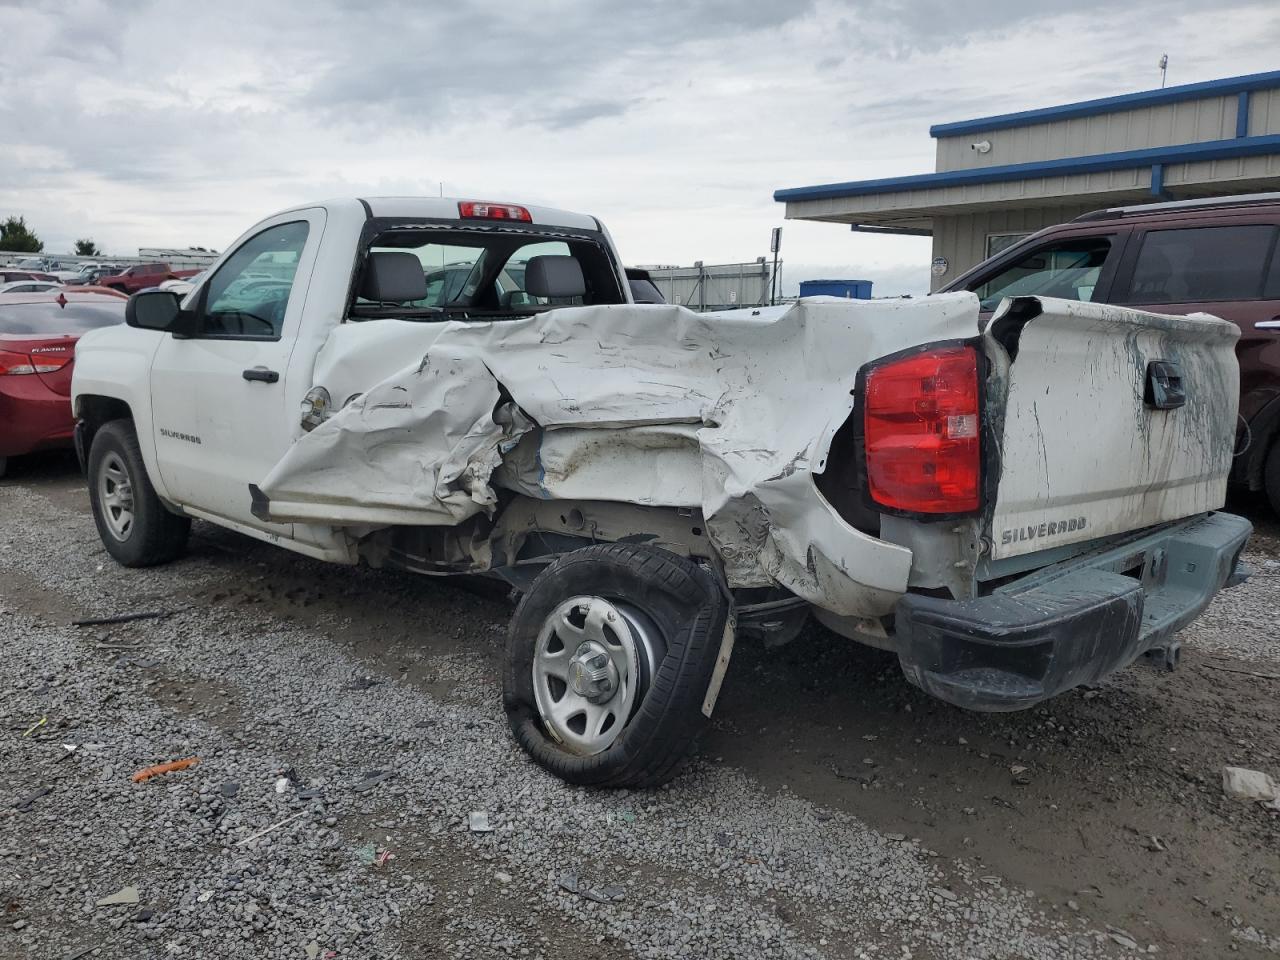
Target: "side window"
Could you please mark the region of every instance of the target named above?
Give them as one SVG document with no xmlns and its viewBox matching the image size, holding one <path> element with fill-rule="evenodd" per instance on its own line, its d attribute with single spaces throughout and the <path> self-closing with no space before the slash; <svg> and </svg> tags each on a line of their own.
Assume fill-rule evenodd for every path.
<svg viewBox="0 0 1280 960">
<path fill-rule="evenodd" d="M 269 228 L 249 239 L 210 277 L 205 294 L 205 306 L 201 321 L 201 336 L 264 339 L 279 339 L 298 263 L 308 235 L 307 222 L 293 222 Z"/>
<path fill-rule="evenodd" d="M 986 238 L 986 258 L 994 257 L 1029 235 L 1028 231 L 1027 232 L 1010 233 L 988 234 Z"/>
<path fill-rule="evenodd" d="M 1280 252 L 1273 251 L 1270 268 L 1263 289 L 1263 299 L 1272 300 L 1280 299 Z"/>
<path fill-rule="evenodd" d="M 1275 228 L 1268 225 L 1239 225 L 1149 231 L 1144 237 L 1135 263 L 1126 302 L 1141 304 L 1183 303 L 1258 299 L 1262 294 L 1265 271 L 1275 237 Z"/>
<path fill-rule="evenodd" d="M 1047 296 L 1082 301 L 1091 301 L 1101 272 L 1111 248 L 1111 240 L 1104 237 L 1089 238 L 1071 238 L 1039 249 L 1006 266 L 973 289 L 980 299 L 982 310 L 993 310 L 1004 297 L 1027 295 Z"/>
</svg>

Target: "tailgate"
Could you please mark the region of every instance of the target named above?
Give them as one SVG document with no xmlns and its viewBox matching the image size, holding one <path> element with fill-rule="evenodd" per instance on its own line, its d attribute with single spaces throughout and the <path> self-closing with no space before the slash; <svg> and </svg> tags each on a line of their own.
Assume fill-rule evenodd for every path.
<svg viewBox="0 0 1280 960">
<path fill-rule="evenodd" d="M 1223 504 L 1234 444 L 1239 376 L 1234 350 L 1238 327 L 1203 313 L 1177 318 L 1106 305 L 1029 297 L 1006 300 L 989 323 L 983 339 L 993 367 L 988 389 L 992 428 L 1001 440 L 993 463 L 998 487 L 990 519 L 991 554 L 998 559 L 1126 532 L 1216 509 Z M 1179 405 L 1175 378 L 1179 378 L 1184 400 Z"/>
</svg>

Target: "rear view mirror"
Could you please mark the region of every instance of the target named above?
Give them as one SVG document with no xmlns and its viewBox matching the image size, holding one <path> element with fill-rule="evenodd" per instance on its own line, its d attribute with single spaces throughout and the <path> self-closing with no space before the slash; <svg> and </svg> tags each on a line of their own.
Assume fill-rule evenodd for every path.
<svg viewBox="0 0 1280 960">
<path fill-rule="evenodd" d="M 139 328 L 164 332 L 180 332 L 182 314 L 179 306 L 182 299 L 174 292 L 159 290 L 146 290 L 134 294 L 130 297 L 126 307 L 125 318 L 127 325 Z"/>
</svg>

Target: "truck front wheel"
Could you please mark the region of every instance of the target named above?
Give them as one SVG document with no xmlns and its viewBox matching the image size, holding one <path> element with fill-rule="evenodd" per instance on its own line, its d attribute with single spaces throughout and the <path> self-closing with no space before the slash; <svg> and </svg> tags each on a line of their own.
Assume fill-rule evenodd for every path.
<svg viewBox="0 0 1280 960">
<path fill-rule="evenodd" d="M 581 549 L 557 558 L 538 576 L 515 611 L 509 631 L 504 676 L 504 705 L 514 736 L 531 758 L 555 775 L 573 784 L 621 787 L 651 787 L 673 778 L 707 722 L 702 707 L 724 638 L 730 603 L 727 592 L 709 571 L 676 554 L 643 545 L 604 544 Z"/>
<path fill-rule="evenodd" d="M 184 552 L 189 535 L 190 519 L 170 513 L 157 495 L 146 472 L 133 425 L 129 420 L 116 420 L 103 425 L 94 436 L 88 459 L 89 492 L 93 515 L 101 539 L 109 554 L 122 565 L 132 567 L 150 566 L 173 560 Z"/>
</svg>

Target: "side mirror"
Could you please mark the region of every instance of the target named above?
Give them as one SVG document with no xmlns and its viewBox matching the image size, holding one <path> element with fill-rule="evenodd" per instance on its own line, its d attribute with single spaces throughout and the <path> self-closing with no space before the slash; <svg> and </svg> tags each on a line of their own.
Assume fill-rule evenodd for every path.
<svg viewBox="0 0 1280 960">
<path fill-rule="evenodd" d="M 183 313 L 180 309 L 181 296 L 173 292 L 154 289 L 135 293 L 130 297 L 126 306 L 125 319 L 127 325 L 143 329 L 170 332 L 181 335 L 187 334 L 191 315 Z"/>
</svg>

